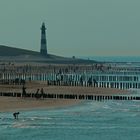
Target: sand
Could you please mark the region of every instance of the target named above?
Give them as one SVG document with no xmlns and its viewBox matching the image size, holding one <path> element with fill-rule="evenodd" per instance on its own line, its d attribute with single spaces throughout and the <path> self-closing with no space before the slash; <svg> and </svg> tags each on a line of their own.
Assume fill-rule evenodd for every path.
<svg viewBox="0 0 140 140">
<path fill-rule="evenodd" d="M 82 101 L 74 100 L 68 100 L 60 99 L 62 100 L 58 99 L 60 100 L 52 99 L 44 99 L 46 100 L 41 99 L 37 100 L 35 99 L 31 99 L 25 98 L 27 99 L 12 97 L 0 97 L 0 112 L 16 112 L 24 110 L 42 109 L 49 109 L 65 107 L 71 106 L 77 104 L 81 102 Z"/>
<path fill-rule="evenodd" d="M 79 100 L 57 99 L 36 99 L 30 98 L 12 97 L 0 97 L 0 112 L 15 111 L 28 110 L 46 108 L 55 108 L 66 107 L 78 104 L 84 101 Z M 103 88 L 87 87 L 79 87 L 61 86 L 47 86 L 47 84 L 43 83 L 29 83 L 25 85 L 27 89 L 26 88 L 27 93 L 35 93 L 38 88 L 40 89 L 43 88 L 45 93 L 58 94 L 63 94 L 61 93 L 70 94 L 81 94 L 104 95 L 123 94 L 127 94 L 127 91 L 116 89 Z M 22 86 L 16 85 L 0 85 L 0 91 L 3 92 L 22 92 Z"/>
<path fill-rule="evenodd" d="M 36 93 L 37 89 L 39 89 L 43 88 L 45 93 L 56 94 L 64 94 L 62 93 L 69 94 L 92 94 L 97 95 L 95 94 L 100 95 L 98 94 L 105 95 L 118 94 L 127 93 L 127 91 L 126 90 L 122 90 L 113 88 L 103 88 L 99 87 L 101 88 L 95 87 L 86 87 L 76 86 L 78 87 L 72 86 L 49 86 L 45 83 L 41 82 L 42 83 L 38 82 L 33 82 L 35 83 L 26 83 L 25 88 L 26 86 L 26 92 L 29 93 Z M 0 91 L 3 92 L 22 92 L 22 85 L 0 85 Z"/>
</svg>

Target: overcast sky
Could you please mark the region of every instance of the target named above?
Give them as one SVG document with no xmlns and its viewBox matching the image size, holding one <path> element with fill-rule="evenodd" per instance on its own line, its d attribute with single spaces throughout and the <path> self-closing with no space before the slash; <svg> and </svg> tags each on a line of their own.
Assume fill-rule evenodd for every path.
<svg viewBox="0 0 140 140">
<path fill-rule="evenodd" d="M 40 47 L 40 28 L 43 21 L 46 23 L 47 29 L 48 52 L 53 54 L 67 56 L 118 56 L 139 56 L 140 52 L 140 0 L 0 0 L 0 44 L 21 48 L 39 51 Z"/>
</svg>

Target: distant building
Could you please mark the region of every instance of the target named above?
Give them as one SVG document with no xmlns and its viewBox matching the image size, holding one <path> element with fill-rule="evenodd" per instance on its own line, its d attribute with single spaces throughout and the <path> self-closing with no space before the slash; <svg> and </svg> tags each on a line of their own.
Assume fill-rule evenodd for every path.
<svg viewBox="0 0 140 140">
<path fill-rule="evenodd" d="M 47 56 L 47 46 L 46 33 L 46 29 L 44 21 L 42 24 L 41 31 L 41 41 L 40 54 L 44 56 Z"/>
</svg>

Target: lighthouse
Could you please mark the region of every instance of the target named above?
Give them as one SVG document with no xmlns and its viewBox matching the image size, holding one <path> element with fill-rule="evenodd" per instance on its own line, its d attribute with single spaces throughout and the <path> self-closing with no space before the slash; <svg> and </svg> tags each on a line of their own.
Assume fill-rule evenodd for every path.
<svg viewBox="0 0 140 140">
<path fill-rule="evenodd" d="M 43 21 L 41 28 L 41 41 L 40 54 L 43 56 L 47 56 L 47 46 L 46 33 L 46 29 L 45 24 Z"/>
</svg>

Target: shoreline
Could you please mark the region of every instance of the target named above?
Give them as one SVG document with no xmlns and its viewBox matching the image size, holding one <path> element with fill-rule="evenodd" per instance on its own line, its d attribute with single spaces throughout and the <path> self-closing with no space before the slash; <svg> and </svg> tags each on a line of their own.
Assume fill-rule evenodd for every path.
<svg viewBox="0 0 140 140">
<path fill-rule="evenodd" d="M 49 86 L 45 83 L 41 83 L 37 82 L 35 83 L 27 83 L 25 86 L 27 94 L 28 93 L 36 93 L 37 89 L 39 89 L 43 88 L 44 92 L 44 93 L 57 94 L 86 94 L 97 95 L 95 94 L 100 95 L 98 94 L 104 95 L 121 94 L 129 93 L 128 92 L 128 90 L 124 90 L 115 88 L 110 88 L 96 87 L 92 87 L 70 86 Z M 22 91 L 22 87 L 24 86 L 20 85 L 0 85 L 0 92 L 19 92 L 21 93 Z"/>
<path fill-rule="evenodd" d="M 0 99 L 0 112 L 13 112 L 25 110 L 45 109 L 51 109 L 56 108 L 67 107 L 71 106 L 76 105 L 83 102 L 83 100 L 75 99 L 37 99 L 33 98 L 9 97 L 5 97 L 1 96 Z M 126 90 L 123 90 L 107 88 L 86 87 L 79 87 L 61 86 L 49 86 L 45 84 L 39 83 L 32 83 L 25 85 L 27 89 L 27 93 L 36 93 L 36 89 L 44 87 L 43 88 L 45 93 L 58 94 L 74 94 L 81 95 L 79 94 L 98 95 L 105 95 L 103 96 L 114 95 L 126 94 L 130 93 Z M 0 85 L 0 91 L 3 92 L 9 92 L 7 91 L 14 92 L 22 92 L 22 86 L 20 85 Z"/>
<path fill-rule="evenodd" d="M 83 102 L 85 101 L 76 100 L 66 99 L 44 99 L 46 100 L 41 99 L 37 100 L 35 99 L 31 99 L 27 98 L 25 99 L 18 97 L 0 97 L 0 112 L 11 112 L 28 111 L 32 110 L 47 109 L 56 109 L 73 106 L 77 105 Z"/>
</svg>

